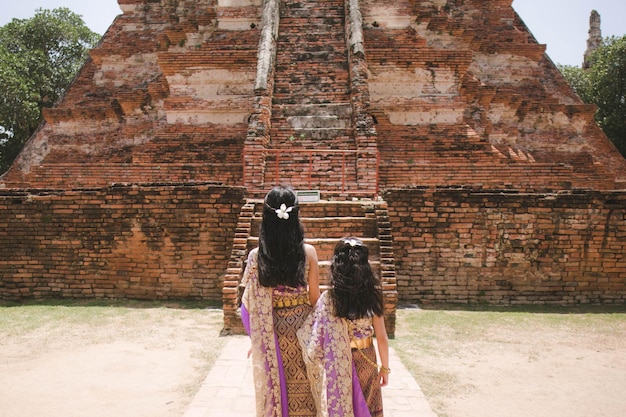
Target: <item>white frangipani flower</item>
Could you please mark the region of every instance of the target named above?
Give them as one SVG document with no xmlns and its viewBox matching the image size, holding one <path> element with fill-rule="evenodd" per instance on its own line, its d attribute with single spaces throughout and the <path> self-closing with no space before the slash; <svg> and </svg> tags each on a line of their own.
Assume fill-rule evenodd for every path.
<svg viewBox="0 0 626 417">
<path fill-rule="evenodd" d="M 283 219 L 289 219 L 289 213 L 293 210 L 293 206 L 288 207 L 283 202 L 280 207 L 279 209 L 275 209 L 276 215 L 277 213 L 278 218 Z"/>
</svg>

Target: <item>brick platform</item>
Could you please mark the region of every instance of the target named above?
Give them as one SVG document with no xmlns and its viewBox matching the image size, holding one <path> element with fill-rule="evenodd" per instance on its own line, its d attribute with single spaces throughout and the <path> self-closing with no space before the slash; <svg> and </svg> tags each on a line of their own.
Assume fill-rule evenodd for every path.
<svg viewBox="0 0 626 417">
<path fill-rule="evenodd" d="M 123 13 L 114 21 L 59 103 L 43 112 L 45 120 L 1 179 L 0 298 L 67 296 L 164 298 L 179 296 L 234 301 L 242 262 L 228 263 L 242 250 L 238 228 L 248 199 L 260 198 L 278 182 L 300 189 L 319 189 L 326 200 L 372 199 L 388 207 L 384 256 L 390 291 L 398 275 L 398 298 L 412 302 L 507 303 L 624 303 L 626 298 L 625 219 L 626 162 L 593 120 L 595 107 L 583 104 L 512 7 L 512 0 L 418 1 L 318 0 L 118 0 Z M 192 188 L 204 183 L 216 183 L 237 195 L 225 203 L 221 191 L 202 199 L 201 208 L 184 205 L 198 200 L 194 193 L 182 197 L 176 183 Z M 113 203 L 107 194 L 121 185 L 129 188 Z M 330 225 L 315 236 L 320 240 L 333 235 Z M 147 199 L 138 201 L 134 191 L 145 193 Z"/>
</svg>

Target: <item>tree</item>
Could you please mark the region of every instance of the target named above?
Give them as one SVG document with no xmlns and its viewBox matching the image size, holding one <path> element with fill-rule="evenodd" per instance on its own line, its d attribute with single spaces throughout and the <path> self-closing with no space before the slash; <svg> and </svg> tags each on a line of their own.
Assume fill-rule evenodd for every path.
<svg viewBox="0 0 626 417">
<path fill-rule="evenodd" d="M 40 124 L 42 107 L 51 107 L 64 92 L 87 58 L 89 49 L 96 45 L 100 36 L 87 27 L 80 16 L 65 8 L 51 10 L 38 9 L 31 19 L 15 19 L 0 28 L 0 104 L 0 174 L 7 170 L 27 140 L 35 131 Z"/>
<path fill-rule="evenodd" d="M 590 59 L 590 67 L 585 69 L 569 66 L 561 66 L 560 70 L 573 87 L 582 100 L 586 103 L 597 105 L 598 109 L 595 116 L 597 123 L 622 154 L 626 157 L 626 36 L 606 38 L 602 46 L 593 53 Z"/>
<path fill-rule="evenodd" d="M 573 66 L 567 65 L 559 65 L 559 69 L 562 74 L 567 80 L 571 86 L 572 86 L 583 102 L 590 104 L 589 98 L 589 94 L 590 90 L 589 83 L 590 81 L 588 72 L 580 67 Z"/>
</svg>

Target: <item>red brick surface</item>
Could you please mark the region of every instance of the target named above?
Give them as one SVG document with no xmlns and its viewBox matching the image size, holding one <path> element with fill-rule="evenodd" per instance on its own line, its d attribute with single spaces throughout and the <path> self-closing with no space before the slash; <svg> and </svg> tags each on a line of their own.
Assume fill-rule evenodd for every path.
<svg viewBox="0 0 626 417">
<path fill-rule="evenodd" d="M 555 194 L 524 194 L 464 189 L 391 189 L 384 195 L 389 205 L 389 215 L 393 230 L 398 291 L 401 302 L 438 303 L 545 304 L 607 303 L 624 304 L 626 300 L 626 192 L 586 192 Z"/>
<path fill-rule="evenodd" d="M 250 211 L 243 198 L 258 198 L 278 182 L 300 189 L 320 189 L 324 199 L 344 200 L 365 196 L 388 208 L 375 210 L 380 258 L 387 261 L 379 270 L 391 294 L 397 281 L 400 301 L 526 303 L 624 302 L 624 190 L 626 186 L 626 162 L 593 120 L 594 108 L 582 103 L 512 8 L 512 0 L 416 1 L 344 0 L 283 2 L 276 16 L 265 13 L 268 2 L 241 0 L 225 6 L 214 0 L 118 0 L 123 12 L 113 23 L 59 103 L 44 112 L 45 120 L 0 182 L 0 269 L 3 298 L 64 296 L 149 298 L 196 297 L 236 302 L 241 252 L 249 248 Z M 309 226 L 318 238 L 336 238 L 341 231 L 320 208 Z M 206 183 L 222 183 L 208 197 L 194 194 Z M 259 83 L 258 63 L 268 63 L 266 83 Z M 352 220 L 362 235 L 371 235 L 364 219 Z M 273 26 L 278 28 L 264 44 L 263 32 Z M 198 252 L 197 244 L 206 244 L 210 253 Z M 201 242 L 195 224 L 205 232 Z M 227 285 L 220 287 L 225 272 Z"/>
<path fill-rule="evenodd" d="M 185 298 L 221 301 L 222 295 L 221 280 L 228 262 L 238 210 L 243 200 L 243 189 L 206 184 L 200 185 L 121 186 L 79 191 L 0 192 L 0 299 L 12 300 L 66 297 L 79 298 L 120 298 L 158 300 Z"/>
</svg>

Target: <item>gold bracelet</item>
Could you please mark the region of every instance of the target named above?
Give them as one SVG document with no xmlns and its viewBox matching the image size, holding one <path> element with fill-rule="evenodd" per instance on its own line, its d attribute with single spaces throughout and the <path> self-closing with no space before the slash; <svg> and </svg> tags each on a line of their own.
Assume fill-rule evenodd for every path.
<svg viewBox="0 0 626 417">
<path fill-rule="evenodd" d="M 390 368 L 386 367 L 385 367 L 381 365 L 380 367 L 380 371 L 384 372 L 388 374 L 391 372 Z"/>
</svg>

